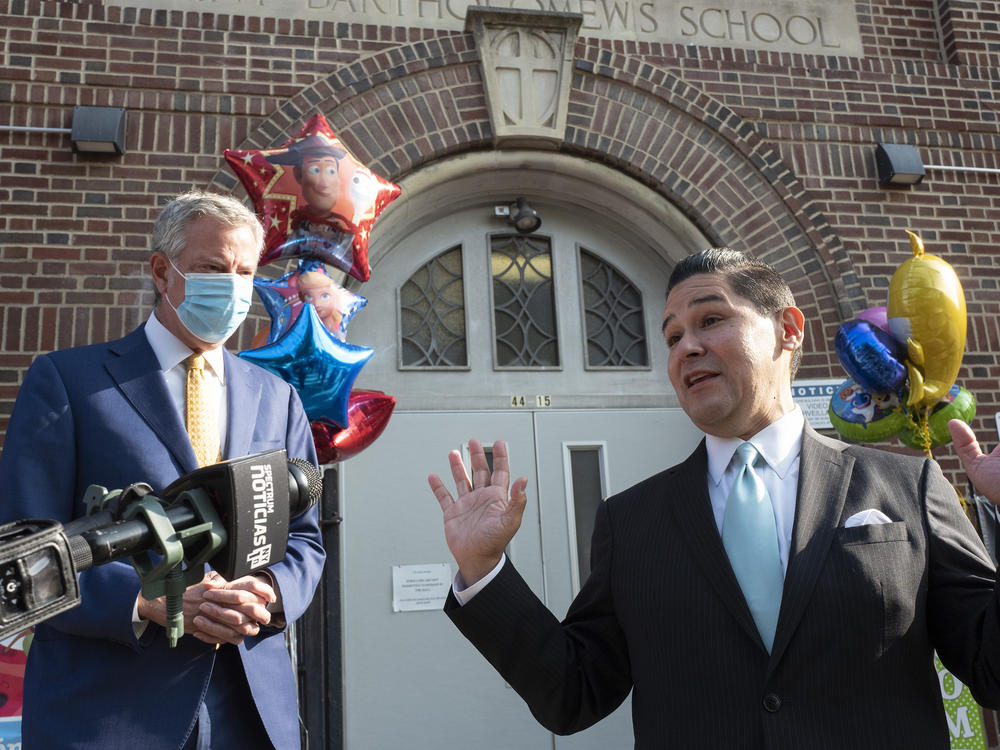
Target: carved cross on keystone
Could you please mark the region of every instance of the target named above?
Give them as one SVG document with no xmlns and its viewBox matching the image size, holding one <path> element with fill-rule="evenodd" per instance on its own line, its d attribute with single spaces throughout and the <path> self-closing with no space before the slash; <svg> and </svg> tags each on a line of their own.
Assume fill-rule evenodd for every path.
<svg viewBox="0 0 1000 750">
<path fill-rule="evenodd" d="M 574 47 L 582 19 L 581 14 L 490 8 L 474 6 L 467 10 L 465 31 L 473 33 L 480 54 L 484 87 L 496 143 L 524 142 L 539 146 L 539 139 L 555 146 L 564 139 L 569 89 L 572 75 Z"/>
</svg>

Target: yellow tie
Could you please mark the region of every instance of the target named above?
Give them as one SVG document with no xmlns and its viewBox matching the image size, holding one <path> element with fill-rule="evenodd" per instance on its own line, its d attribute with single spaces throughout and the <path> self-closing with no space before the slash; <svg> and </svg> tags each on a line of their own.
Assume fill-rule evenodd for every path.
<svg viewBox="0 0 1000 750">
<path fill-rule="evenodd" d="M 184 361 L 187 368 L 185 418 L 187 431 L 199 466 L 203 466 L 218 463 L 220 456 L 220 439 L 215 407 L 209 395 L 205 375 L 205 358 L 199 354 L 194 354 Z"/>
</svg>

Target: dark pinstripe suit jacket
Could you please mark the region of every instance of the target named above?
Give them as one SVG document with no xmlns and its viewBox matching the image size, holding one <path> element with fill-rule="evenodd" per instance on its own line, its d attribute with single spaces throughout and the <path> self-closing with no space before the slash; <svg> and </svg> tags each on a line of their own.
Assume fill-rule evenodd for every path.
<svg viewBox="0 0 1000 750">
<path fill-rule="evenodd" d="M 766 653 L 722 545 L 707 493 L 707 458 L 704 443 L 685 461 L 609 499 L 598 512 L 592 550 L 592 572 L 562 623 L 547 611 L 510 564 L 464 608 L 451 597 L 445 607 L 451 619 L 522 696 L 540 723 L 560 734 L 581 730 L 613 711 L 632 688 L 635 748 L 849 750 L 868 748 L 950 748 L 932 652 L 936 649 L 945 664 L 986 706 L 1000 704 L 1000 615 L 991 561 L 936 462 L 849 445 L 820 435 L 807 426 L 803 439 L 793 538 L 773 652 Z M 846 518 L 869 507 L 883 511 L 894 523 L 844 528 Z"/>
</svg>

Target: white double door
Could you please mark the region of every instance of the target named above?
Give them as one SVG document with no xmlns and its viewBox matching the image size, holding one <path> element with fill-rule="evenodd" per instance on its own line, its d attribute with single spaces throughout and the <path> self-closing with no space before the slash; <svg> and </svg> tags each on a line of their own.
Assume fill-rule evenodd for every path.
<svg viewBox="0 0 1000 750">
<path fill-rule="evenodd" d="M 444 540 L 440 510 L 426 483 L 428 473 L 438 473 L 452 486 L 446 454 L 455 448 L 467 454 L 467 441 L 474 436 L 487 444 L 499 439 L 507 441 L 513 475 L 528 477 L 528 505 L 519 531 L 509 546 L 509 556 L 534 591 L 560 619 L 579 587 L 579 557 L 588 555 L 594 503 L 686 457 L 702 437 L 679 409 L 511 410 L 507 412 L 400 412 L 393 416 L 385 432 L 370 448 L 340 465 L 343 598 L 345 746 L 350 750 L 526 750 L 626 748 L 633 744 L 629 701 L 593 728 L 570 737 L 556 737 L 537 724 L 520 698 L 459 633 L 440 610 L 393 612 L 392 567 L 449 563 L 452 574 L 456 568 Z"/>
</svg>

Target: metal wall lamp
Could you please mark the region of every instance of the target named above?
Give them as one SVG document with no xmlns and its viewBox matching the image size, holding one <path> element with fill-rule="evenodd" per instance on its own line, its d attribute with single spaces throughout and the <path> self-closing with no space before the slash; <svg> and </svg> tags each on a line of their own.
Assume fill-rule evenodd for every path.
<svg viewBox="0 0 1000 750">
<path fill-rule="evenodd" d="M 876 163 L 880 185 L 917 184 L 925 177 L 925 170 L 916 146 L 901 144 L 887 144 L 879 143 L 876 148 Z"/>
<path fill-rule="evenodd" d="M 33 133 L 50 134 L 48 133 L 69 134 L 74 152 L 107 153 L 120 155 L 125 153 L 125 128 L 126 112 L 125 108 L 86 106 L 75 106 L 71 128 L 18 125 L 0 125 L 0 132 Z"/>
<path fill-rule="evenodd" d="M 923 164 L 917 148 L 911 145 L 893 144 L 880 144 L 876 148 L 876 163 L 880 185 L 900 185 L 917 184 L 924 178 L 926 170 L 943 170 L 959 172 L 975 172 L 991 174 L 1000 174 L 1000 169 L 996 168 L 949 165 Z"/>
<path fill-rule="evenodd" d="M 112 153 L 120 155 L 125 153 L 125 137 L 126 109 L 117 107 L 76 106 L 74 110 L 70 138 L 75 152 L 97 153 Z"/>
<path fill-rule="evenodd" d="M 542 220 L 538 212 L 530 206 L 524 197 L 517 197 L 514 203 L 507 205 L 495 205 L 494 210 L 494 216 L 503 217 L 521 234 L 530 234 L 538 230 L 542 224 Z"/>
</svg>

